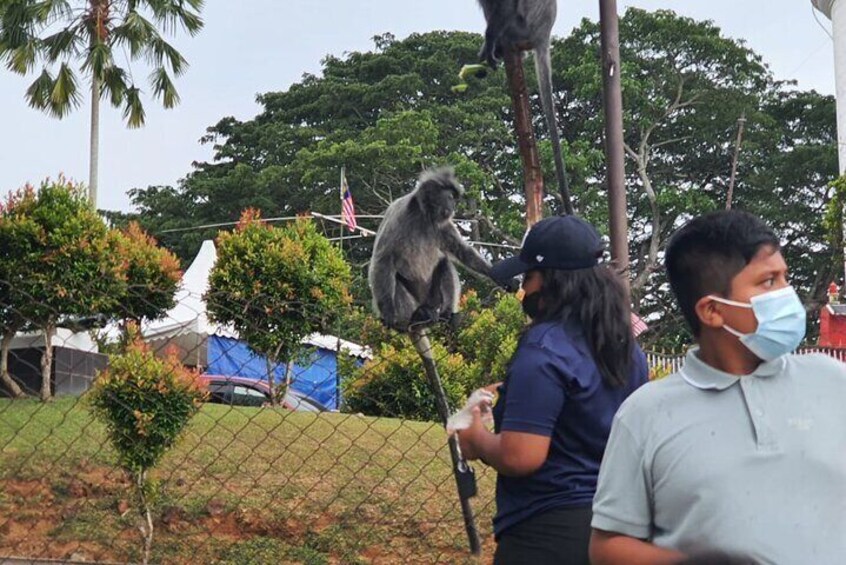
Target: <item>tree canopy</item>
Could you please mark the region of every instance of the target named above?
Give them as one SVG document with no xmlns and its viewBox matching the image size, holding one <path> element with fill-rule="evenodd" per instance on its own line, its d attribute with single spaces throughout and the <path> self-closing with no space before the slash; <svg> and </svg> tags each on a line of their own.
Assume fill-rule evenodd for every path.
<svg viewBox="0 0 846 565">
<path fill-rule="evenodd" d="M 350 271 L 340 252 L 318 231 L 310 220 L 302 219 L 279 228 L 266 225 L 254 209 L 248 209 L 234 232 L 222 233 L 218 240 L 218 259 L 209 277 L 209 289 L 205 296 L 210 317 L 213 321 L 233 327 L 252 350 L 267 360 L 267 379 L 271 391 L 275 390 L 275 369 L 279 362 L 287 363 L 286 380 L 290 379 L 291 366 L 302 350 L 301 340 L 312 333 L 326 331 L 343 315 L 350 302 L 349 288 Z"/>
<path fill-rule="evenodd" d="M 389 34 L 375 37 L 372 51 L 325 57 L 321 75 L 307 75 L 286 90 L 259 95 L 262 112 L 248 121 L 224 118 L 209 129 L 203 141 L 214 146 L 213 160 L 200 164 L 175 187 L 134 188 L 130 193 L 145 227 L 185 258 L 217 230 L 166 231 L 237 219 L 246 206 L 260 207 L 268 218 L 313 210 L 331 214 L 340 211 L 337 184 L 339 169 L 345 166 L 359 214 L 380 214 L 391 199 L 408 191 L 422 166 L 451 163 L 466 186 L 468 199 L 460 214 L 477 222 L 461 224 L 473 238 L 495 243 L 518 242 L 524 231 L 521 171 L 512 128 L 510 101 L 503 71 L 482 79 L 473 78 L 463 95 L 451 91 L 462 63 L 474 60 L 481 36 L 460 32 L 430 32 L 399 40 Z M 644 337 L 669 345 L 689 340 L 680 317 L 675 313 L 660 265 L 664 245 L 671 232 L 694 215 L 725 206 L 738 119 L 746 116 L 746 134 L 740 150 L 735 206 L 759 213 L 780 232 L 799 292 L 810 305 L 822 299 L 827 285 L 838 271 L 836 255 L 825 234 L 823 215 L 833 192 L 827 184 L 836 174 L 835 99 L 776 80 L 762 59 L 741 41 L 726 37 L 714 23 L 682 17 L 670 11 L 652 12 L 631 8 L 619 19 L 626 128 L 630 245 L 635 306 L 655 330 Z M 606 232 L 607 216 L 603 146 L 598 24 L 585 19 L 568 37 L 555 40 L 553 50 L 555 105 L 561 121 L 576 210 Z M 346 254 L 356 265 L 355 274 L 361 282 L 371 239 L 345 243 Z M 532 95 L 545 172 L 554 171 L 537 94 Z M 490 258 L 497 258 L 500 248 L 489 248 Z M 534 71 L 527 68 L 530 85 L 534 85 Z M 552 195 L 546 201 L 554 211 Z"/>
<path fill-rule="evenodd" d="M 0 58 L 10 71 L 25 76 L 41 66 L 41 71 L 26 92 L 26 99 L 31 106 L 61 119 L 81 103 L 78 75 L 80 71 L 98 85 L 100 94 L 107 97 L 113 106 L 122 107 L 129 127 L 143 126 L 145 119 L 140 87 L 133 82 L 130 70 L 117 64 L 118 55 L 126 53 L 131 60 L 145 59 L 152 68 L 149 79 L 152 94 L 168 109 L 180 101 L 172 78 L 183 73 L 187 67 L 187 61 L 165 38 L 159 30 L 173 30 L 180 26 L 192 35 L 200 31 L 204 23 L 198 14 L 204 0 L 164 1 L 136 0 L 128 2 L 117 2 L 110 0 L 5 0 L 0 15 Z"/>
</svg>

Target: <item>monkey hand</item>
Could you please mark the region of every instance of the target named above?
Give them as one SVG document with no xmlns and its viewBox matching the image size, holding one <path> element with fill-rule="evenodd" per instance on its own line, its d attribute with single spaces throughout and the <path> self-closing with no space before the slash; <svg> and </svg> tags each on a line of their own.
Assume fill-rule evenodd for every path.
<svg viewBox="0 0 846 565">
<path fill-rule="evenodd" d="M 394 330 L 401 333 L 407 333 L 409 329 L 408 324 L 397 320 L 385 318 L 384 317 L 380 319 L 381 322 L 386 328 Z"/>
<path fill-rule="evenodd" d="M 514 277 L 508 280 L 500 282 L 501 286 L 506 292 L 511 293 L 516 293 L 521 287 L 521 282 L 518 278 Z"/>
<path fill-rule="evenodd" d="M 430 306 L 424 305 L 420 305 L 411 316 L 410 327 L 415 329 L 429 326 L 438 322 L 440 318 L 438 310 Z"/>
<path fill-rule="evenodd" d="M 487 64 L 491 69 L 496 70 L 498 65 L 498 60 L 495 53 L 496 50 L 494 45 L 490 43 L 486 40 L 479 52 L 479 60 Z"/>
</svg>

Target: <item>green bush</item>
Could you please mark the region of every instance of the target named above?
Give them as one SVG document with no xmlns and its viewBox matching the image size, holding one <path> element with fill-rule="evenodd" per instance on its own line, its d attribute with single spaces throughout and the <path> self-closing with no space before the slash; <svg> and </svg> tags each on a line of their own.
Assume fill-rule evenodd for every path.
<svg viewBox="0 0 846 565">
<path fill-rule="evenodd" d="M 347 412 L 359 412 L 369 415 L 431 421 L 439 420 L 434 397 L 425 374 L 424 368 L 417 352 L 409 340 L 403 340 L 399 345 L 385 344 L 380 347 L 373 358 L 358 368 L 351 359 L 341 359 L 339 369 L 342 375 L 344 405 L 343 410 Z M 472 378 L 474 368 L 468 365 L 461 355 L 448 352 L 441 344 L 433 343 L 433 353 L 445 392 L 451 407 L 460 406 L 468 395 L 468 384 Z"/>
<path fill-rule="evenodd" d="M 649 373 L 649 381 L 660 380 L 667 377 L 673 373 L 674 371 L 672 367 L 669 363 L 661 363 L 650 368 Z"/>
<path fill-rule="evenodd" d="M 124 352 L 110 357 L 110 367 L 99 374 L 88 397 L 94 413 L 106 426 L 108 438 L 117 452 L 119 463 L 132 478 L 138 501 L 138 509 L 144 523 L 139 526 L 143 541 L 143 564 L 148 562 L 152 545 L 154 525 L 151 509 L 157 485 L 149 479 L 148 472 L 176 441 L 186 426 L 199 409 L 206 395 L 196 372 L 183 368 L 175 352 L 170 352 L 163 358 L 156 356 L 141 340 L 136 326 L 132 323 L 126 327 L 127 346 Z"/>
<path fill-rule="evenodd" d="M 185 369 L 174 354 L 159 358 L 141 342 L 136 340 L 128 345 L 125 352 L 111 357 L 109 367 L 99 375 L 90 392 L 89 400 L 97 416 L 104 422 L 111 442 L 117 452 L 120 465 L 135 476 L 153 467 L 173 444 L 200 406 L 206 394 L 195 372 Z"/>
<path fill-rule="evenodd" d="M 468 325 L 459 333 L 458 346 L 463 355 L 474 367 L 474 376 L 468 384 L 472 390 L 503 380 L 509 363 L 516 349 L 520 334 L 526 324 L 526 317 L 522 310 L 520 301 L 513 295 L 505 294 L 491 307 L 483 309 L 474 293 L 468 293 L 463 300 L 463 308 L 468 314 Z"/>
<path fill-rule="evenodd" d="M 504 379 L 506 369 L 516 347 L 520 332 L 525 325 L 525 318 L 518 300 L 513 295 L 505 295 L 489 307 L 484 307 L 474 292 L 470 291 L 462 299 L 461 308 L 465 315 L 464 328 L 455 336 L 449 337 L 442 327 L 433 329 L 430 339 L 441 380 L 452 410 L 460 407 L 471 392 L 475 389 Z M 423 420 L 439 420 L 434 397 L 429 386 L 421 360 L 410 340 L 405 336 L 385 336 L 366 323 L 362 323 L 362 342 L 373 344 L 374 358 L 359 367 L 353 360 L 341 358 L 339 364 L 343 384 L 344 411 L 364 413 L 368 415 Z M 370 340 L 371 335 L 380 338 L 380 343 Z"/>
<path fill-rule="evenodd" d="M 290 384 L 292 363 L 303 353 L 302 341 L 308 334 L 330 330 L 348 309 L 351 302 L 349 291 L 351 272 L 341 253 L 317 228 L 312 221 L 305 217 L 281 227 L 273 227 L 262 221 L 258 210 L 244 210 L 237 230 L 219 235 L 217 261 L 209 277 L 209 289 L 205 296 L 210 320 L 223 325 L 231 324 L 253 352 L 264 357 L 267 362 L 266 376 L 273 404 L 286 390 L 277 388 L 274 376 L 277 364 L 287 364 L 285 387 Z"/>
</svg>

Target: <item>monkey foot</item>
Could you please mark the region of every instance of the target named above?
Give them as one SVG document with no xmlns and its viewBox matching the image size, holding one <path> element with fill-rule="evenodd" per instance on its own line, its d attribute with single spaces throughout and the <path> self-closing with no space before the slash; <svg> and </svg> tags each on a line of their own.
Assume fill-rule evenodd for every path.
<svg viewBox="0 0 846 565">
<path fill-rule="evenodd" d="M 441 318 L 442 321 L 446 322 L 448 326 L 450 331 L 456 333 L 460 330 L 461 326 L 465 319 L 465 315 L 462 313 L 456 312 L 454 313 L 445 313 Z"/>
</svg>

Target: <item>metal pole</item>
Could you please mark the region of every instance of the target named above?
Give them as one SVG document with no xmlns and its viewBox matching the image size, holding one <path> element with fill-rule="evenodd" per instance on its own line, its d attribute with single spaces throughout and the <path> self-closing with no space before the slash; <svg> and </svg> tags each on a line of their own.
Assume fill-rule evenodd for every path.
<svg viewBox="0 0 846 565">
<path fill-rule="evenodd" d="M 447 397 L 442 385 L 432 353 L 432 347 L 425 330 L 411 331 L 411 339 L 421 359 L 431 389 L 434 396 L 438 413 L 444 426 L 450 414 Z M 470 500 L 461 495 L 459 484 L 458 465 L 461 459 L 458 444 L 457 435 L 452 435 L 448 442 L 452 464 L 452 469 L 458 490 L 461 509 L 469 545 L 472 554 L 477 556 L 481 554 L 481 541 L 472 506 Z"/>
<path fill-rule="evenodd" d="M 629 266 L 626 193 L 625 178 L 622 93 L 620 72 L 619 29 L 616 0 L 600 0 L 600 15 L 605 125 L 605 146 L 606 150 L 611 249 L 612 259 L 624 277 L 627 289 L 629 285 Z"/>
</svg>

